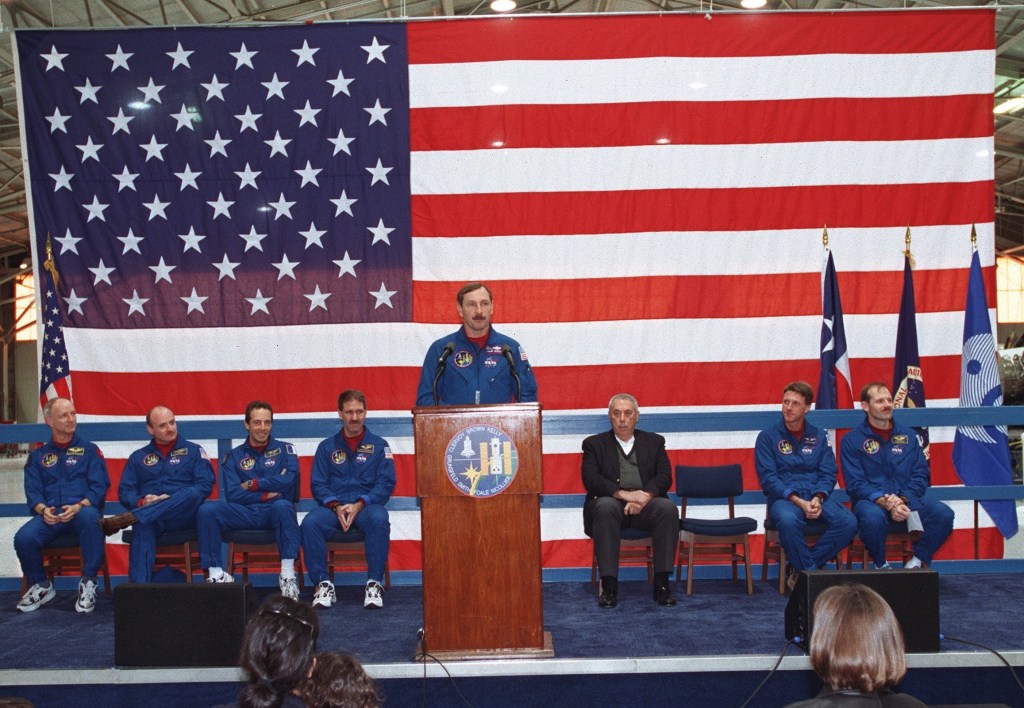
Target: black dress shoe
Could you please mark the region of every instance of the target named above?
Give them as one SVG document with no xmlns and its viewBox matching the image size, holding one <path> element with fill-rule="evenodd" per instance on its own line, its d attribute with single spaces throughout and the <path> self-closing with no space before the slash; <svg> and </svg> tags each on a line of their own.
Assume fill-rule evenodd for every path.
<svg viewBox="0 0 1024 708">
<path fill-rule="evenodd" d="M 677 602 L 675 597 L 668 586 L 659 586 L 654 589 L 654 598 L 659 606 L 675 606 Z"/>
<path fill-rule="evenodd" d="M 600 593 L 598 602 L 599 608 L 608 609 L 617 607 L 617 591 L 610 589 L 602 589 L 601 593 Z"/>
</svg>

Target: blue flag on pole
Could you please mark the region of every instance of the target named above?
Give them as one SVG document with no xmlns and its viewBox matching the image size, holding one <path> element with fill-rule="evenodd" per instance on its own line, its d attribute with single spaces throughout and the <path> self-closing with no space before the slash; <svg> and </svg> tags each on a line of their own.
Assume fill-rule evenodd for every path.
<svg viewBox="0 0 1024 708">
<path fill-rule="evenodd" d="M 892 394 L 894 407 L 899 408 L 925 408 L 925 391 L 920 363 L 916 325 L 916 309 L 911 262 L 909 252 L 905 256 L 904 281 L 898 323 Z M 929 453 L 929 436 L 927 428 L 915 428 L 923 451 L 927 457 Z"/>
<path fill-rule="evenodd" d="M 820 374 L 815 407 L 820 410 L 829 409 L 851 409 L 853 401 L 849 361 L 840 295 L 833 258 L 829 250 L 822 279 L 823 305 L 823 316 L 820 343 Z"/>
<path fill-rule="evenodd" d="M 998 372 L 996 355 L 978 253 L 976 249 L 972 258 L 965 313 L 960 394 L 959 403 L 961 407 L 980 407 L 1001 406 L 1003 401 Z M 959 426 L 955 434 L 953 450 L 953 462 L 959 477 L 967 485 L 1011 485 L 1012 479 L 1006 426 Z M 1010 538 L 1017 533 L 1018 527 L 1015 505 L 1012 500 L 983 500 L 981 504 L 1005 538 Z"/>
</svg>

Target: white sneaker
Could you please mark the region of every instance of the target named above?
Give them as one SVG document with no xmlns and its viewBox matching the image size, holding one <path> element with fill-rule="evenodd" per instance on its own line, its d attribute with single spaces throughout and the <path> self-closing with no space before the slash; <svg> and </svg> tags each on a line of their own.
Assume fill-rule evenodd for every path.
<svg viewBox="0 0 1024 708">
<path fill-rule="evenodd" d="M 80 581 L 78 588 L 78 597 L 75 606 L 76 612 L 83 613 L 91 613 L 95 609 L 97 586 L 96 582 L 87 579 L 83 577 Z"/>
<path fill-rule="evenodd" d="M 313 606 L 330 607 L 337 602 L 337 598 L 334 584 L 329 581 L 322 581 L 317 587 L 312 603 Z"/>
<path fill-rule="evenodd" d="M 55 589 L 52 583 L 46 588 L 39 584 L 33 584 L 22 597 L 17 605 L 17 609 L 22 612 L 30 612 L 37 609 L 51 600 L 55 597 Z"/>
<path fill-rule="evenodd" d="M 364 608 L 380 608 L 384 605 L 382 597 L 383 589 L 379 583 L 371 580 L 366 584 L 364 603 Z"/>
<path fill-rule="evenodd" d="M 215 578 L 213 577 L 209 577 L 206 579 L 206 583 L 233 583 L 234 579 L 232 575 L 224 573 L 219 577 Z"/>
<path fill-rule="evenodd" d="M 279 578 L 279 588 L 281 593 L 286 597 L 293 600 L 299 600 L 299 590 L 296 578 L 294 577 L 285 579 L 282 575 Z"/>
</svg>

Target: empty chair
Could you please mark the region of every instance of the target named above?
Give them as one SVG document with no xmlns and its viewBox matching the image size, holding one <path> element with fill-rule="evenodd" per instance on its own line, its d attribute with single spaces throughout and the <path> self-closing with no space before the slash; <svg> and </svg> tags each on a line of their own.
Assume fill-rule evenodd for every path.
<svg viewBox="0 0 1024 708">
<path fill-rule="evenodd" d="M 680 527 L 680 542 L 677 553 L 676 568 L 676 581 L 680 580 L 684 551 L 686 555 L 687 581 L 687 595 L 692 595 L 693 566 L 695 554 L 731 561 L 733 582 L 738 579 L 737 563 L 743 561 L 745 569 L 748 595 L 754 593 L 750 566 L 749 534 L 757 529 L 757 522 L 751 517 L 735 517 L 734 497 L 743 493 L 741 464 L 718 466 L 676 466 L 676 492 L 682 499 Z M 708 519 L 687 517 L 687 503 L 691 499 L 727 499 L 729 511 L 728 518 Z"/>
</svg>

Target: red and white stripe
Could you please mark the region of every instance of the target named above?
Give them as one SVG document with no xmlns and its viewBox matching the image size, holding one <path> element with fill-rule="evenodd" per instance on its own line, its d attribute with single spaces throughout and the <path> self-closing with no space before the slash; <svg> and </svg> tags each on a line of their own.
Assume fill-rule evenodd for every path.
<svg viewBox="0 0 1024 708">
<path fill-rule="evenodd" d="M 333 410 L 338 389 L 356 385 L 367 392 L 372 413 L 412 408 L 422 357 L 430 342 L 457 327 L 454 293 L 465 281 L 482 279 L 494 290 L 496 327 L 523 343 L 535 368 L 545 411 L 603 411 L 612 392 L 634 392 L 644 410 L 773 409 L 787 380 L 817 381 L 821 309 L 821 229 L 827 224 L 839 271 L 853 386 L 891 376 L 906 228 L 912 229 L 921 362 L 932 405 L 957 400 L 972 224 L 976 224 L 991 303 L 994 299 L 992 84 L 995 56 L 991 10 L 756 14 L 752 15 L 509 18 L 409 23 L 414 319 L 413 323 L 153 332 L 67 330 L 78 408 L 98 417 L 137 416 L 158 400 L 182 415 L 237 415 L 254 395 L 271 400 L 279 413 L 318 414 Z M 672 462 L 743 460 L 747 487 L 754 490 L 751 434 L 672 435 Z M 590 559 L 577 509 L 543 511 L 546 565 L 587 565 Z M 545 438 L 545 492 L 580 493 L 578 442 Z M 396 524 L 398 566 L 416 567 L 419 523 Z M 949 461 L 951 441 L 935 431 L 932 448 L 935 484 L 956 484 Z M 394 441 L 400 494 L 414 494 L 411 441 Z M 958 508 L 958 529 L 971 514 Z"/>
</svg>

